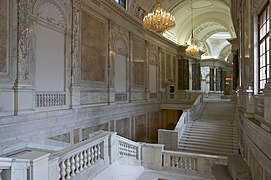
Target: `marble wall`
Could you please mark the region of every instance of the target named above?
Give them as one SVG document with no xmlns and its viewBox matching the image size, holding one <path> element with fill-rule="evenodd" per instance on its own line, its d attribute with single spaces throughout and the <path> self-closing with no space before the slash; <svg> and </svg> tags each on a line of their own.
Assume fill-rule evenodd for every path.
<svg viewBox="0 0 271 180">
<path fill-rule="evenodd" d="M 81 78 L 82 80 L 91 81 L 99 81 L 103 82 L 105 81 L 107 49 L 107 41 L 106 36 L 107 38 L 105 22 L 103 22 L 93 15 L 92 15 L 87 12 L 82 11 L 82 29 L 81 36 L 82 34 L 81 41 Z"/>
<path fill-rule="evenodd" d="M 144 79 L 145 75 L 144 68 L 146 56 L 146 50 L 145 41 L 142 39 L 136 36 L 134 36 L 133 41 L 133 72 L 134 78 L 133 85 L 139 86 L 143 86 L 144 84 Z"/>
<path fill-rule="evenodd" d="M 7 71 L 7 48 L 8 46 L 7 41 L 8 37 L 7 30 L 8 29 L 7 22 L 7 12 L 8 8 L 7 4 L 7 0 L 1 0 L 0 3 L 0 25 L 1 23 L 0 30 L 0 74 L 2 73 L 6 73 Z"/>
</svg>

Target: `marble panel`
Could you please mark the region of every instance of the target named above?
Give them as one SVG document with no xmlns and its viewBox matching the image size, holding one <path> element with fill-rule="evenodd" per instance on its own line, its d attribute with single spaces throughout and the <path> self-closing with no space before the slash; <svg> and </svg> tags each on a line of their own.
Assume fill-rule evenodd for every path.
<svg viewBox="0 0 271 180">
<path fill-rule="evenodd" d="M 108 123 L 103 123 L 105 124 L 101 124 L 94 126 L 83 129 L 82 130 L 82 139 L 86 139 L 88 138 L 90 133 L 92 133 L 96 132 L 100 130 L 108 131 Z"/>
<path fill-rule="evenodd" d="M 117 134 L 121 136 L 126 138 L 130 138 L 130 126 L 129 119 L 127 118 L 123 119 L 121 119 L 116 121 L 116 130 Z"/>
<path fill-rule="evenodd" d="M 253 154 L 252 153 L 251 151 L 249 154 L 250 155 L 249 160 L 250 158 L 249 162 L 250 170 L 251 170 L 252 178 L 255 180 L 262 180 L 263 178 L 263 169 L 256 159 L 255 158 Z"/>
<path fill-rule="evenodd" d="M 165 88 L 165 78 L 166 80 L 165 73 L 165 60 L 166 62 L 165 57 L 165 53 L 163 50 L 161 53 L 161 78 L 162 86 L 160 87 Z"/>
<path fill-rule="evenodd" d="M 7 71 L 7 0 L 1 0 L 0 3 L 0 25 L 1 23 L 0 30 L 0 73 L 6 73 Z"/>
<path fill-rule="evenodd" d="M 50 139 L 64 142 L 69 143 L 70 143 L 70 133 L 67 133 L 63 134 L 49 138 Z"/>
<path fill-rule="evenodd" d="M 97 81 L 104 82 L 105 80 L 106 68 L 107 46 L 107 41 L 106 24 L 95 17 L 83 11 L 82 14 L 82 19 L 81 42 L 81 78 L 82 80 L 93 81 Z"/>
<path fill-rule="evenodd" d="M 81 142 L 80 141 L 80 132 L 79 127 L 78 129 L 74 129 L 73 131 L 74 137 L 73 136 L 74 140 L 74 144 Z"/>
<path fill-rule="evenodd" d="M 176 66 L 177 68 L 177 63 L 176 56 L 173 56 L 173 63 L 172 61 L 173 64 L 172 65 L 173 69 L 172 67 L 173 71 L 173 80 L 175 84 L 177 81 L 176 76 L 177 78 L 177 71 Z"/>
<path fill-rule="evenodd" d="M 172 79 L 171 72 L 172 74 L 171 61 L 172 61 L 171 58 L 171 54 L 166 54 L 166 79 L 169 79 L 167 80 Z"/>
<path fill-rule="evenodd" d="M 133 63 L 134 81 L 134 85 L 144 85 L 144 63 L 146 56 L 146 49 L 145 42 L 143 39 L 139 39 L 141 38 L 135 36 L 134 39 L 133 59 Z"/>
<path fill-rule="evenodd" d="M 149 142 L 152 143 L 157 143 L 158 141 L 158 129 L 160 128 L 159 117 L 160 112 L 151 112 L 149 118 L 150 116 L 149 123 Z"/>
<path fill-rule="evenodd" d="M 139 141 L 143 142 L 146 141 L 147 134 L 147 130 L 146 128 L 147 126 L 146 119 L 145 115 L 137 115 L 139 116 L 135 116 L 135 141 Z"/>
</svg>

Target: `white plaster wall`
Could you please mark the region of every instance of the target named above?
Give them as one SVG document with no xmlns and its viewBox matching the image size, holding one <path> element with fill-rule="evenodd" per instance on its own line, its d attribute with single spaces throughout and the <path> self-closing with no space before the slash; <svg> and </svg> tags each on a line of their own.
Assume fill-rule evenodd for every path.
<svg viewBox="0 0 271 180">
<path fill-rule="evenodd" d="M 64 87 L 64 33 L 59 32 L 48 28 L 44 26 L 37 24 L 36 27 L 36 91 L 63 91 Z"/>
<path fill-rule="evenodd" d="M 151 93 L 155 93 L 157 92 L 157 88 L 156 73 L 156 66 L 152 65 L 149 65 L 149 88 Z"/>
<path fill-rule="evenodd" d="M 115 91 L 118 92 L 126 92 L 126 75 L 127 77 L 126 68 L 126 57 L 122 55 L 116 54 L 115 57 Z"/>
</svg>

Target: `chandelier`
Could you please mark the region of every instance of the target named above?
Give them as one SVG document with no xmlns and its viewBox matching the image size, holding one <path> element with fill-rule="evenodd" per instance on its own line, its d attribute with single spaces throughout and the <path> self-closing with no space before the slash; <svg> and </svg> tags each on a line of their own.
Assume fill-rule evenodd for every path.
<svg viewBox="0 0 271 180">
<path fill-rule="evenodd" d="M 175 19 L 171 14 L 164 11 L 159 0 L 157 0 L 157 3 L 154 11 L 146 15 L 143 20 L 143 24 L 144 28 L 148 29 L 154 32 L 161 33 L 170 28 L 174 27 L 175 25 Z"/>
<path fill-rule="evenodd" d="M 194 56 L 198 54 L 199 53 L 199 49 L 196 44 L 195 40 L 193 36 L 193 3 L 192 1 L 194 0 L 191 0 L 191 7 L 190 5 L 191 9 L 191 27 L 192 31 L 191 38 L 191 43 L 186 50 L 186 54 L 190 56 Z"/>
</svg>

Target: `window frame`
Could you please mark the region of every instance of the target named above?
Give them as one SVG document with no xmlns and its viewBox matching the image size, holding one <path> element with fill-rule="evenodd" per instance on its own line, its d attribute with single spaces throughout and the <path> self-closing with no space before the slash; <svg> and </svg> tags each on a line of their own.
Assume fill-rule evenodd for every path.
<svg viewBox="0 0 271 180">
<path fill-rule="evenodd" d="M 270 46 L 269 42 L 270 36 L 269 38 L 270 32 L 270 6 L 269 1 L 263 8 L 258 15 L 258 83 L 259 93 L 262 93 L 264 89 L 264 86 L 267 82 L 269 77 L 270 63 Z"/>
<path fill-rule="evenodd" d="M 115 2 L 124 8 L 127 9 L 127 1 L 129 0 L 115 0 Z"/>
</svg>

